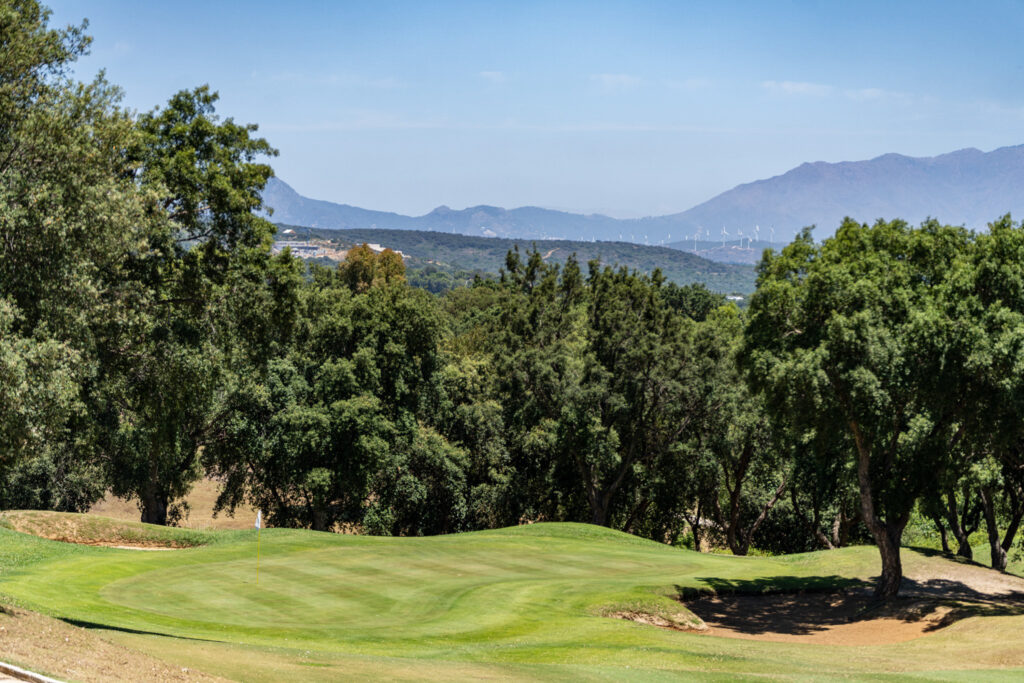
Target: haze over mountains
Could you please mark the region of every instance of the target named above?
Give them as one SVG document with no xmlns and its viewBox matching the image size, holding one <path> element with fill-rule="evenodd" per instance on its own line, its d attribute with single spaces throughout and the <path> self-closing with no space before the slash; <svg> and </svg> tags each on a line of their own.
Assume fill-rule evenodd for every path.
<svg viewBox="0 0 1024 683">
<path fill-rule="evenodd" d="M 757 225 L 764 241 L 774 227 L 774 242 L 786 242 L 804 226 L 817 224 L 816 238 L 830 235 L 846 215 L 867 223 L 879 218 L 902 218 L 915 224 L 930 216 L 943 222 L 979 228 L 1007 212 L 1024 216 L 1024 144 L 985 153 L 972 148 L 932 157 L 915 158 L 891 153 L 866 161 L 831 163 L 806 163 L 779 176 L 742 184 L 682 213 L 638 219 L 617 219 L 601 215 L 585 215 L 532 207 L 509 209 L 484 205 L 457 210 L 442 206 L 425 215 L 414 217 L 302 197 L 282 180 L 272 179 L 264 193 L 265 203 L 274 209 L 274 222 L 331 229 L 378 228 L 409 229 L 524 239 L 618 240 L 652 244 L 679 242 L 699 232 L 703 239 L 718 240 L 724 228 L 732 241 L 741 233 L 751 238 Z"/>
</svg>

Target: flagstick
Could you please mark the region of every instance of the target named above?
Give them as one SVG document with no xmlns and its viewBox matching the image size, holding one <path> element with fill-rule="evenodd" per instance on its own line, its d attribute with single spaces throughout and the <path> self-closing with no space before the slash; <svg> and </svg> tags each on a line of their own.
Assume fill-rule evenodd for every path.
<svg viewBox="0 0 1024 683">
<path fill-rule="evenodd" d="M 257 529 L 257 553 L 256 576 L 256 585 L 258 585 L 259 569 L 260 545 L 260 541 L 261 525 Z"/>
</svg>

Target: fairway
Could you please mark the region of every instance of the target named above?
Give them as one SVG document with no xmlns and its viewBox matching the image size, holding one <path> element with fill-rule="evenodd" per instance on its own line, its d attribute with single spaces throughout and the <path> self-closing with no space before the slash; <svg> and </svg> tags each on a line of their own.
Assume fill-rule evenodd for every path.
<svg viewBox="0 0 1024 683">
<path fill-rule="evenodd" d="M 990 678 L 992 670 L 1024 666 L 1024 617 L 1005 610 L 1002 616 L 968 617 L 917 640 L 891 645 L 859 647 L 774 643 L 718 637 L 607 618 L 614 612 L 643 612 L 682 626 L 694 618 L 676 598 L 690 589 L 755 590 L 826 588 L 870 578 L 877 562 L 876 550 L 865 547 L 776 558 L 738 557 L 692 553 L 586 524 L 539 524 L 508 529 L 429 538 L 362 537 L 278 529 L 264 530 L 259 585 L 255 581 L 255 532 L 206 532 L 203 546 L 156 553 L 59 543 L 0 528 L 0 592 L 21 606 L 94 629 L 104 637 L 178 665 L 229 678 L 248 680 L 328 680 L 340 677 L 441 678 L 654 678 L 686 672 L 722 676 L 884 674 Z M 908 573 L 952 576 L 959 564 L 906 550 Z"/>
</svg>

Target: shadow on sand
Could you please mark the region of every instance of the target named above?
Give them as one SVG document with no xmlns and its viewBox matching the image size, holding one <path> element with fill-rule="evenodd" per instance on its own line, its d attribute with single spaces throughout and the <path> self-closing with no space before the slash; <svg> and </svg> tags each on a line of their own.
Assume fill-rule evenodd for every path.
<svg viewBox="0 0 1024 683">
<path fill-rule="evenodd" d="M 870 583 L 830 576 L 826 577 L 780 577 L 752 580 L 728 580 L 712 577 L 700 578 L 715 593 L 696 595 L 693 590 L 677 587 L 687 608 L 710 625 L 749 635 L 775 634 L 805 636 L 856 622 L 880 619 L 897 619 L 907 623 L 922 622 L 922 633 L 936 631 L 967 617 L 1024 615 L 1024 592 L 984 593 L 960 581 L 939 578 L 925 581 L 905 580 L 898 598 L 888 601 L 874 599 Z"/>
</svg>

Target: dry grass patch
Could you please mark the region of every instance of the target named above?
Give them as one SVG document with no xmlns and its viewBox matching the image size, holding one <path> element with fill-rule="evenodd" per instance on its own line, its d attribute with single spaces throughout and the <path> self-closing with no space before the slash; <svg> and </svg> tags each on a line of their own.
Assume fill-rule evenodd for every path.
<svg viewBox="0 0 1024 683">
<path fill-rule="evenodd" d="M 185 500 L 189 507 L 188 517 L 179 523 L 178 527 L 197 530 L 220 529 L 240 530 L 252 528 L 256 514 L 255 509 L 245 504 L 238 506 L 233 517 L 224 512 L 214 516 L 214 508 L 219 492 L 219 483 L 213 479 L 205 478 L 197 482 Z M 90 514 L 119 520 L 136 522 L 140 520 L 140 512 L 135 502 L 119 499 L 108 493 L 102 500 L 98 502 L 89 510 Z"/>
<path fill-rule="evenodd" d="M 89 545 L 145 549 L 166 549 L 194 547 L 206 543 L 201 534 L 187 530 L 124 521 L 83 514 L 25 510 L 0 512 L 0 524 L 12 530 L 37 536 L 51 540 Z"/>
</svg>

